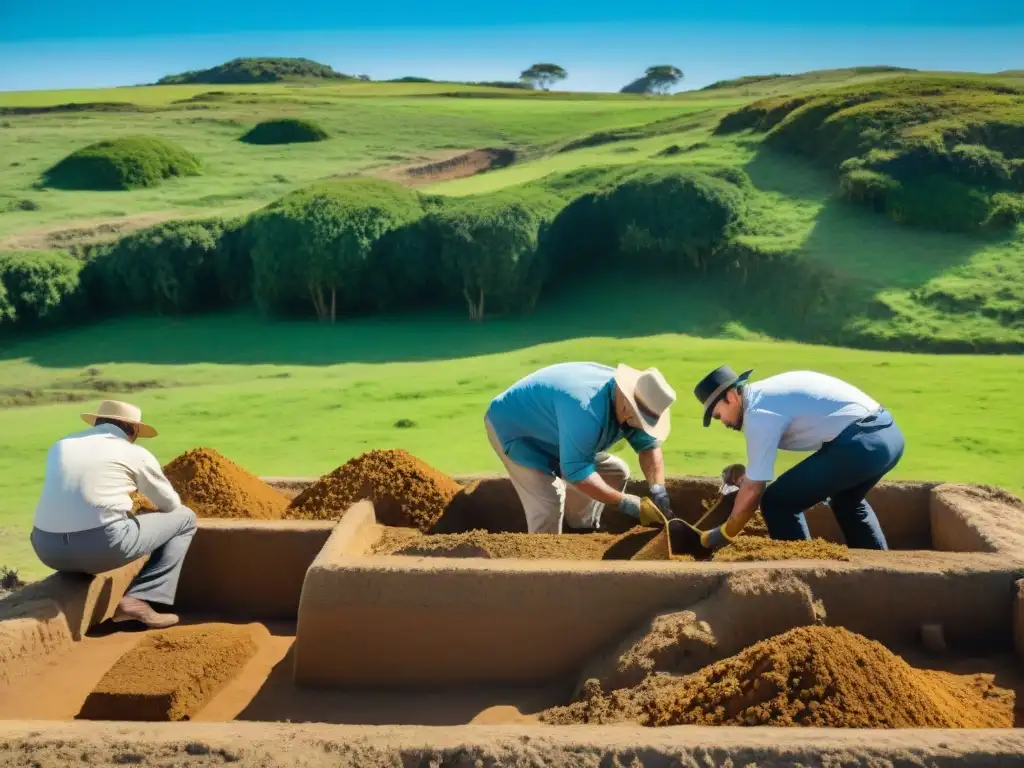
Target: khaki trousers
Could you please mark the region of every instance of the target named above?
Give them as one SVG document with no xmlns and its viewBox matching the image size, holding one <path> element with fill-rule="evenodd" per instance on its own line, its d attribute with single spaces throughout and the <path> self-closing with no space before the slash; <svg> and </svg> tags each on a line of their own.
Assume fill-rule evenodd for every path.
<svg viewBox="0 0 1024 768">
<path fill-rule="evenodd" d="M 573 528 L 598 528 L 605 504 L 590 498 L 562 479 L 515 463 L 506 456 L 490 421 L 485 416 L 485 426 L 490 444 L 504 465 L 521 501 L 530 533 L 562 533 L 563 520 Z M 623 460 L 608 453 L 599 453 L 595 458 L 598 473 L 607 484 L 619 491 L 623 491 L 630 476 L 628 464 Z"/>
</svg>

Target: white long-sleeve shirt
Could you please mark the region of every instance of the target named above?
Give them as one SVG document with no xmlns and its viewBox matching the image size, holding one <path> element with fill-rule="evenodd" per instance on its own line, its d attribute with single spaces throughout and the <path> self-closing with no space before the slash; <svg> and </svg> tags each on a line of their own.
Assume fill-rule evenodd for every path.
<svg viewBox="0 0 1024 768">
<path fill-rule="evenodd" d="M 130 495 L 138 489 L 162 512 L 170 512 L 181 505 L 180 497 L 165 476 L 157 459 L 146 449 L 129 441 L 121 430 L 112 425 L 104 424 L 65 436 L 52 446 L 47 455 L 44 484 L 34 517 L 34 526 L 40 530 L 52 533 L 69 533 L 95 529 L 126 518 L 134 507 Z"/>
</svg>

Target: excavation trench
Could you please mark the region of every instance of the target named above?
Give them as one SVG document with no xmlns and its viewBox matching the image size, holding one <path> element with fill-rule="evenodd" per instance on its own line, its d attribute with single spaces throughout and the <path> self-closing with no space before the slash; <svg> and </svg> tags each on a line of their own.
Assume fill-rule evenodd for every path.
<svg viewBox="0 0 1024 768">
<path fill-rule="evenodd" d="M 424 725 L 623 722 L 649 726 L 737 724 L 842 728 L 1011 728 L 1019 724 L 1024 628 L 1018 559 L 1017 501 L 988 489 L 901 485 L 879 487 L 873 500 L 895 551 L 875 554 L 845 549 L 822 509 L 809 515 L 815 542 L 796 545 L 769 541 L 755 522 L 735 556 L 702 562 L 643 560 L 636 537 L 651 535 L 611 516 L 605 531 L 555 536 L 524 534 L 513 489 L 501 478 L 452 479 L 402 451 L 371 452 L 316 480 L 267 482 L 205 449 L 178 458 L 167 469 L 183 498 L 201 513 L 200 529 L 185 564 L 177 606 L 185 625 L 165 632 L 127 631 L 103 621 L 127 580 L 114 575 L 80 582 L 57 576 L 1 601 L 0 719 L 257 721 Z M 675 509 L 693 522 L 704 516 L 715 485 L 704 478 L 677 478 L 670 482 Z M 76 615 L 88 632 L 80 639 L 72 629 Z"/>
</svg>

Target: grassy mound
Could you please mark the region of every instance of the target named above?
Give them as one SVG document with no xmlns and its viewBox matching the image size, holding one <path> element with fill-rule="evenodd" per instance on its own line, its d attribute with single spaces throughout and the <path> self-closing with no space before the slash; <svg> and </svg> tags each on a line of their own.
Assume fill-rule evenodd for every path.
<svg viewBox="0 0 1024 768">
<path fill-rule="evenodd" d="M 169 177 L 199 175 L 200 163 L 198 158 L 173 142 L 146 136 L 131 136 L 96 143 L 75 151 L 46 171 L 43 178 L 45 186 L 75 190 L 122 190 L 154 186 Z"/>
<path fill-rule="evenodd" d="M 888 214 L 894 221 L 942 230 L 961 231 L 1011 227 L 1024 218 L 1024 90 L 997 78 L 904 77 L 812 95 L 761 100 L 724 117 L 717 129 L 718 134 L 748 129 L 766 132 L 765 145 L 808 157 L 839 173 L 842 196 Z"/>
<path fill-rule="evenodd" d="M 330 136 L 321 126 L 312 121 L 293 118 L 280 118 L 261 122 L 241 137 L 240 141 L 251 144 L 269 145 L 323 141 Z"/>
<path fill-rule="evenodd" d="M 309 79 L 352 80 L 352 76 L 340 73 L 329 66 L 304 58 L 238 58 L 208 69 L 191 71 L 163 77 L 158 81 L 157 85 L 178 84 L 200 84 L 263 83 Z"/>
</svg>

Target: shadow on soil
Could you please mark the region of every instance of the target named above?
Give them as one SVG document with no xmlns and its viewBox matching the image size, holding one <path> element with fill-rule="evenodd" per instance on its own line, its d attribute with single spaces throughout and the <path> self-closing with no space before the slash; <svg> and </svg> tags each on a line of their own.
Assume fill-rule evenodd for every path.
<svg viewBox="0 0 1024 768">
<path fill-rule="evenodd" d="M 524 716 L 564 702 L 570 690 L 566 685 L 551 688 L 459 689 L 440 691 L 396 692 L 369 690 L 356 691 L 298 688 L 292 681 L 294 646 L 275 667 L 257 694 L 235 720 L 242 721 L 285 721 L 295 723 L 319 723 L 365 725 L 418 725 L 437 726 L 466 724 L 478 717 L 486 722 L 488 710 L 499 709 L 507 720 L 510 709 Z"/>
</svg>

